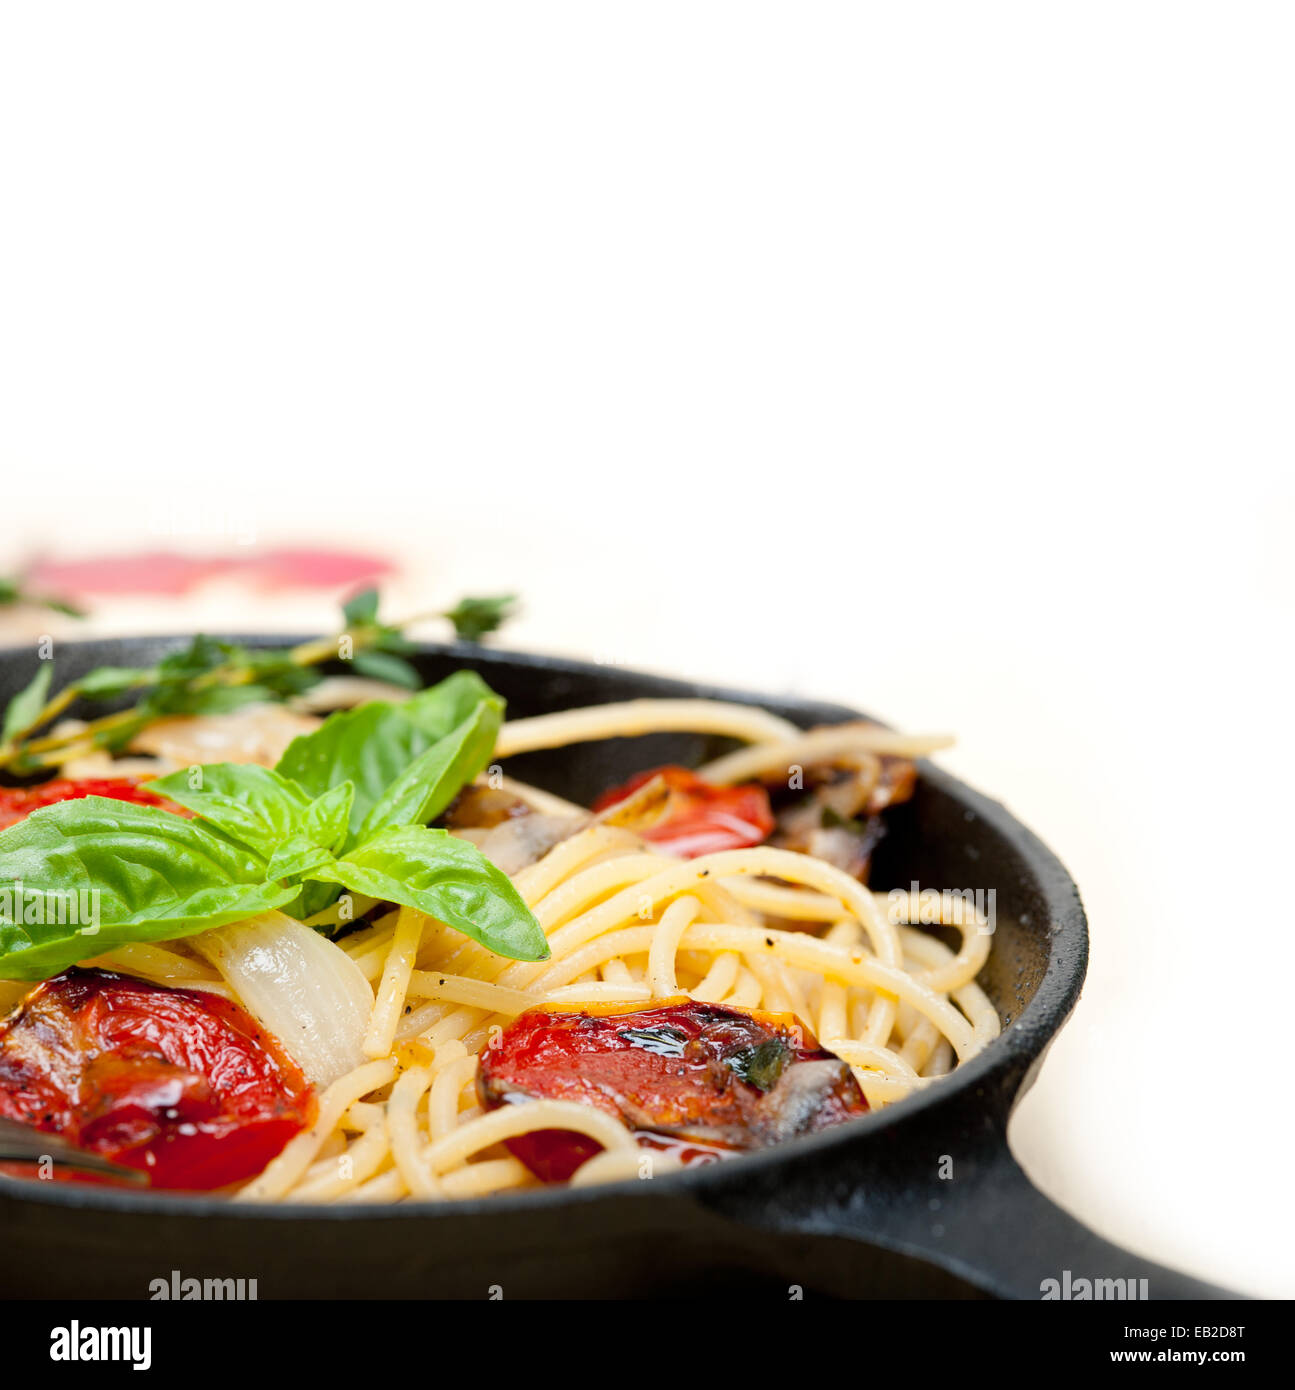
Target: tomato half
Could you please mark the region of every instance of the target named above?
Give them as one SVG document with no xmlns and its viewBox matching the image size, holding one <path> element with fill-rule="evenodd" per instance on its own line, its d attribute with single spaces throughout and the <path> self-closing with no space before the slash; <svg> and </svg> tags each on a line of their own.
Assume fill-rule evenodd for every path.
<svg viewBox="0 0 1295 1390">
<path fill-rule="evenodd" d="M 191 813 L 164 798 L 144 789 L 140 784 L 146 779 L 135 777 L 118 778 L 56 779 L 27 788 L 0 788 L 0 831 L 20 822 L 37 809 L 63 801 L 95 796 L 148 805 L 160 806 L 189 818 Z"/>
<path fill-rule="evenodd" d="M 239 1005 L 213 994 L 154 985 L 106 971 L 75 968 L 38 986 L 0 1026 L 0 1114 L 147 1173 L 152 1187 L 211 1190 L 255 1176 L 316 1115 L 316 1096 L 297 1066 Z"/>
<path fill-rule="evenodd" d="M 662 819 L 641 832 L 643 837 L 683 859 L 725 850 L 749 847 L 763 843 L 775 826 L 767 791 L 756 783 L 716 787 L 688 769 L 675 765 L 668 765 L 638 774 L 626 783 L 602 794 L 592 807 L 597 813 L 626 799 L 652 779 L 661 776 L 670 792 Z"/>
<path fill-rule="evenodd" d="M 638 1132 L 641 1147 L 673 1150 L 685 1163 L 717 1158 L 829 1127 L 867 1111 L 867 1103 L 849 1067 L 806 1035 L 793 1016 L 750 1011 L 685 999 L 654 1008 L 610 1008 L 596 1011 L 530 1010 L 518 1016 L 480 1057 L 477 1090 L 484 1109 L 533 1097 L 585 1103 L 613 1115 Z M 544 1130 L 506 1141 L 510 1151 L 545 1181 L 564 1181 L 600 1149 L 595 1140 L 568 1131 Z"/>
</svg>

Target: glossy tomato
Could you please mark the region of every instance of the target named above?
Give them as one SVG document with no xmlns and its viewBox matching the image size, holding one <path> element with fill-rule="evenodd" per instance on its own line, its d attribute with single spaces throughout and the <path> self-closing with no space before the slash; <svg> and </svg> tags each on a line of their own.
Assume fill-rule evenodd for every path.
<svg viewBox="0 0 1295 1390">
<path fill-rule="evenodd" d="M 585 1103 L 613 1115 L 637 1132 L 641 1147 L 671 1149 L 686 1162 L 713 1159 L 735 1151 L 759 1148 L 866 1113 L 868 1105 L 849 1067 L 803 1032 L 794 1017 L 681 999 L 652 1009 L 612 1007 L 595 1011 L 536 1009 L 520 1014 L 480 1056 L 478 1094 L 485 1109 L 531 1097 Z M 546 1181 L 563 1181 L 600 1149 L 595 1140 L 572 1132 L 545 1129 L 507 1141 L 510 1151 Z"/>
<path fill-rule="evenodd" d="M 0 1115 L 64 1137 L 78 1146 L 147 1173 L 152 1186 L 205 1191 L 247 1179 L 261 1170 L 316 1115 L 316 1097 L 297 1066 L 238 1004 L 205 992 L 166 988 L 105 971 L 78 968 L 40 984 L 0 1026 Z"/>
<path fill-rule="evenodd" d="M 763 843 L 775 826 L 767 791 L 757 783 L 728 786 L 715 786 L 684 767 L 668 765 L 638 774 L 627 783 L 607 791 L 593 805 L 596 812 L 620 803 L 657 776 L 664 780 L 669 791 L 663 818 L 639 833 L 646 839 L 680 857 L 691 858 L 718 851 L 749 847 Z"/>
<path fill-rule="evenodd" d="M 0 831 L 20 822 L 35 810 L 62 801 L 97 796 L 141 804 L 159 806 L 189 818 L 191 813 L 152 792 L 143 789 L 141 782 L 148 779 L 134 777 L 116 778 L 57 779 L 26 788 L 0 788 Z"/>
</svg>

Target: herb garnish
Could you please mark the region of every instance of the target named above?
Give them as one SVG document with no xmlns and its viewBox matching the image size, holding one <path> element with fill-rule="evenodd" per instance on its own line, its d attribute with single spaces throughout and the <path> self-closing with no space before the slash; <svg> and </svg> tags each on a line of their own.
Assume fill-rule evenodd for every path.
<svg viewBox="0 0 1295 1390">
<path fill-rule="evenodd" d="M 653 1028 L 636 1028 L 619 1030 L 619 1036 L 638 1047 L 658 1055 L 673 1057 L 683 1057 L 689 1036 L 681 1029 L 668 1024 Z"/>
<path fill-rule="evenodd" d="M 345 628 L 340 634 L 284 649 L 257 649 L 201 636 L 151 667 L 99 667 L 47 698 L 52 664 L 43 660 L 33 681 L 9 703 L 0 732 L 0 769 L 22 775 L 37 772 L 89 752 L 120 750 L 149 723 L 165 716 L 223 713 L 253 702 L 286 700 L 307 690 L 323 678 L 315 667 L 328 660 L 350 659 L 356 672 L 415 690 L 421 685 L 419 675 L 403 657 L 412 647 L 402 630 L 432 614 L 389 625 L 378 618 L 378 591 L 369 589 L 355 596 L 344 607 Z M 453 609 L 434 615 L 451 620 L 458 638 L 475 642 L 497 628 L 508 615 L 515 599 L 506 597 L 462 599 Z M 141 697 L 132 708 L 89 721 L 82 728 L 62 733 L 41 733 L 77 699 L 93 701 L 113 699 L 137 691 Z"/>
<path fill-rule="evenodd" d="M 496 630 L 515 611 L 517 600 L 515 594 L 491 597 L 466 597 L 444 615 L 453 623 L 458 639 L 469 642 L 479 642 L 481 638 Z"/>
<path fill-rule="evenodd" d="M 792 1058 L 792 1050 L 781 1037 L 772 1037 L 752 1047 L 745 1048 L 728 1059 L 728 1065 L 743 1080 L 765 1093 L 773 1089 Z"/>
<path fill-rule="evenodd" d="M 65 598 L 54 595 L 31 592 L 22 577 L 0 577 L 0 606 L 15 606 L 25 604 L 43 608 L 79 619 L 85 616 L 85 611 Z"/>
<path fill-rule="evenodd" d="M 864 834 L 868 830 L 863 820 L 846 818 L 829 806 L 823 806 L 820 818 L 820 824 L 823 829 L 841 828 L 857 834 Z"/>
<path fill-rule="evenodd" d="M 146 785 L 200 817 L 189 821 L 165 809 L 91 796 L 43 807 L 0 835 L 0 881 L 48 894 L 94 892 L 99 903 L 99 921 L 90 929 L 63 921 L 0 920 L 0 978 L 39 979 L 122 944 L 181 937 L 277 907 L 304 919 L 326 908 L 342 889 L 417 909 L 458 929 L 499 955 L 525 960 L 545 959 L 550 952 L 543 931 L 509 879 L 469 842 L 427 825 L 489 761 L 503 714 L 503 702 L 475 673 L 463 671 L 397 705 L 375 702 L 333 715 L 312 733 L 293 741 L 275 770 L 228 762 L 181 770 Z"/>
</svg>

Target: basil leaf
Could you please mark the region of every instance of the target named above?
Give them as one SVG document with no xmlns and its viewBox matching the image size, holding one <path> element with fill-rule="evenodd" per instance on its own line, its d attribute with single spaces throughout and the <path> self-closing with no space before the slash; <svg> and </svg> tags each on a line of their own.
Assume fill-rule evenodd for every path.
<svg viewBox="0 0 1295 1390">
<path fill-rule="evenodd" d="M 340 850 L 346 837 L 355 790 L 353 783 L 348 781 L 339 784 L 317 798 L 307 807 L 302 820 L 302 832 L 313 842 L 332 853 Z"/>
<path fill-rule="evenodd" d="M 0 978 L 40 979 L 124 944 L 176 938 L 281 907 L 297 896 L 298 889 L 265 881 L 265 859 L 200 824 L 162 809 L 91 796 L 40 809 L 0 835 L 0 899 L 10 910 L 0 913 Z M 17 921 L 19 897 L 57 894 L 65 921 Z M 97 906 L 98 923 L 65 920 L 85 915 L 78 909 L 83 893 Z M 48 895 L 43 902 L 45 918 L 57 915 Z"/>
<path fill-rule="evenodd" d="M 286 880 L 297 882 L 322 867 L 330 865 L 333 861 L 333 854 L 307 834 L 299 833 L 286 838 L 274 852 L 266 868 L 266 877 L 275 881 Z"/>
<path fill-rule="evenodd" d="M 418 826 L 407 826 L 385 830 L 310 876 L 339 884 L 368 896 L 413 907 L 452 926 L 500 956 L 538 962 L 551 954 L 543 931 L 509 879 L 470 843 L 441 830 Z"/>
<path fill-rule="evenodd" d="M 443 737 L 467 718 L 481 701 L 497 701 L 502 712 L 504 702 L 476 672 L 461 669 L 434 686 L 421 691 L 395 708 L 435 739 Z"/>
<path fill-rule="evenodd" d="M 23 732 L 36 721 L 47 701 L 47 695 L 53 672 L 53 661 L 42 659 L 39 663 L 36 675 L 26 687 L 12 698 L 6 709 L 0 732 L 0 739 L 7 742 L 14 736 Z"/>
<path fill-rule="evenodd" d="M 193 811 L 226 835 L 253 849 L 263 858 L 269 858 L 281 841 L 303 828 L 303 820 L 312 802 L 298 786 L 275 771 L 251 764 L 222 763 L 203 765 L 193 770 L 181 770 L 146 784 L 147 788 Z M 197 788 L 191 785 L 192 779 L 199 782 Z"/>
<path fill-rule="evenodd" d="M 375 701 L 330 716 L 318 730 L 293 740 L 276 766 L 279 773 L 298 783 L 309 796 L 318 796 L 346 780 L 355 783 L 355 794 L 348 825 L 354 838 L 376 804 L 417 757 L 467 719 L 484 699 L 497 703 L 502 716 L 502 700 L 473 672 L 457 672 L 446 680 L 414 696 L 402 705 Z"/>
<path fill-rule="evenodd" d="M 452 731 L 418 756 L 374 805 L 365 820 L 357 838 L 363 844 L 381 830 L 397 826 L 425 824 L 440 814 L 462 787 L 488 763 L 502 722 L 502 701 L 493 698 L 479 703 L 473 713 Z"/>
<path fill-rule="evenodd" d="M 291 864 L 288 879 L 295 882 L 294 875 L 300 874 L 301 898 L 283 910 L 299 920 L 305 920 L 318 915 L 334 905 L 342 894 L 342 889 L 335 883 L 321 881 L 312 877 L 317 863 L 331 863 L 331 856 L 326 855 L 321 859 L 310 858 L 311 869 L 303 869 Z M 334 935 L 339 930 L 341 922 L 313 928 L 321 931 L 326 935 Z M 286 853 L 282 862 L 288 862 Z M 306 859 L 303 853 L 302 863 Z"/>
<path fill-rule="evenodd" d="M 267 877 L 299 883 L 320 865 L 331 863 L 333 854 L 340 851 L 348 835 L 348 820 L 354 794 L 354 785 L 349 781 L 340 784 L 311 803 L 303 817 L 301 831 L 287 838 L 276 849 L 267 867 Z M 301 883 L 301 898 L 287 910 L 298 918 L 312 917 L 337 900 L 341 890 L 334 884 L 315 881 Z"/>
<path fill-rule="evenodd" d="M 413 759 L 434 740 L 397 710 L 395 705 L 373 702 L 330 716 L 318 730 L 293 740 L 275 768 L 280 774 L 298 783 L 309 796 L 316 797 L 347 781 L 356 787 L 349 819 L 352 833 L 356 832 L 371 808 Z"/>
</svg>

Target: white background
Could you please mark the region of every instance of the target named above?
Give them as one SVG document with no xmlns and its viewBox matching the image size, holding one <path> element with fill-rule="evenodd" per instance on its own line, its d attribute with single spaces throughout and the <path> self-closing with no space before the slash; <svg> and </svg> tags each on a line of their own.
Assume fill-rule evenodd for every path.
<svg viewBox="0 0 1295 1390">
<path fill-rule="evenodd" d="M 1095 939 L 1086 996 L 1013 1125 L 1016 1149 L 1037 1182 L 1108 1237 L 1245 1291 L 1292 1296 L 1289 812 L 1293 330 L 1292 11 L 1282 4 L 1150 4 L 274 4 L 6 5 L 0 35 L 0 439 L 9 555 L 158 544 L 159 524 L 198 549 L 286 539 L 377 546 L 406 565 L 396 606 L 515 586 L 528 605 L 511 641 L 739 684 L 842 698 L 909 729 L 959 732 L 946 765 L 1005 801 L 1057 849 L 1082 885 Z"/>
</svg>

